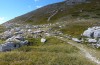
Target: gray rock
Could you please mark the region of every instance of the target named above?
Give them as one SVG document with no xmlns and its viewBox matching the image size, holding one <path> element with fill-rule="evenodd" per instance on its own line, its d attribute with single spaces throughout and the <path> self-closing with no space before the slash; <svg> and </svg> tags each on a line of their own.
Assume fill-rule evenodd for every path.
<svg viewBox="0 0 100 65">
<path fill-rule="evenodd" d="M 14 49 L 15 45 L 13 42 L 8 42 L 4 44 L 1 44 L 0 47 L 0 51 L 9 51 L 13 49 Z"/>
<path fill-rule="evenodd" d="M 26 41 L 21 41 L 20 44 L 21 46 L 28 45 L 28 40 L 24 40 Z"/>
<path fill-rule="evenodd" d="M 9 51 L 11 50 L 11 48 L 3 44 L 1 45 L 0 46 L 0 52 Z"/>
</svg>

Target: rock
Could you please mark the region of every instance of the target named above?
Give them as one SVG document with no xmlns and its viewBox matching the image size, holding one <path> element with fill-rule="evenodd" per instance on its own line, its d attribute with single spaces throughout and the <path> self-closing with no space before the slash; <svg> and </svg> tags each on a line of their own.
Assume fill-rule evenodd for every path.
<svg viewBox="0 0 100 65">
<path fill-rule="evenodd" d="M 0 52 L 9 51 L 12 49 L 10 47 L 3 44 L 1 45 L 0 46 Z"/>
<path fill-rule="evenodd" d="M 19 43 L 17 42 L 6 42 L 5 45 L 10 46 L 12 45 L 12 47 L 17 48 L 21 47 L 20 46 L 20 41 Z"/>
<path fill-rule="evenodd" d="M 62 28 L 62 26 L 59 26 L 59 28 Z"/>
<path fill-rule="evenodd" d="M 73 41 L 80 43 L 83 41 L 81 40 L 80 40 L 77 38 L 72 38 Z"/>
<path fill-rule="evenodd" d="M 26 41 L 21 41 L 20 44 L 21 46 L 28 45 L 28 40 L 24 40 Z"/>
<path fill-rule="evenodd" d="M 18 40 L 23 41 L 25 40 L 23 36 L 19 35 L 15 36 L 14 38 Z"/>
<path fill-rule="evenodd" d="M 92 37 L 93 31 L 93 29 L 89 28 L 87 29 L 89 30 L 84 31 L 83 36 L 90 37 Z"/>
<path fill-rule="evenodd" d="M 95 39 L 90 39 L 89 37 L 88 42 L 91 43 L 96 43 L 98 41 Z"/>
<path fill-rule="evenodd" d="M 7 42 L 12 42 L 19 43 L 21 41 L 14 38 L 10 38 L 5 41 Z"/>
<path fill-rule="evenodd" d="M 46 42 L 46 39 L 45 38 L 41 38 L 41 42 L 44 43 Z"/>
<path fill-rule="evenodd" d="M 18 46 L 12 42 L 6 42 L 5 44 L 1 44 L 0 47 L 0 51 L 4 52 L 5 51 L 11 51 L 11 50 L 16 48 Z"/>
<path fill-rule="evenodd" d="M 100 44 L 96 44 L 96 48 L 100 48 Z"/>
<path fill-rule="evenodd" d="M 20 47 L 28 44 L 28 41 L 27 40 L 23 41 L 18 40 L 14 38 L 12 38 L 14 39 L 10 38 L 6 40 L 6 43 L 0 45 L 0 51 L 9 51 Z"/>
<path fill-rule="evenodd" d="M 96 38 L 100 38 L 100 30 L 94 30 L 94 37 Z"/>
<path fill-rule="evenodd" d="M 71 35 L 67 35 L 66 38 L 68 38 L 70 41 L 72 39 Z"/>
<path fill-rule="evenodd" d="M 38 33 L 42 33 L 44 31 L 40 30 L 37 30 L 33 32 L 34 34 Z"/>
<path fill-rule="evenodd" d="M 99 39 L 96 44 L 96 47 L 99 48 L 100 46 L 100 39 Z"/>
<path fill-rule="evenodd" d="M 89 37 L 92 38 L 99 38 L 100 36 L 100 27 L 91 27 L 93 28 L 89 28 L 83 32 L 83 36 Z"/>
<path fill-rule="evenodd" d="M 16 32 L 20 31 L 22 29 L 19 27 L 15 27 L 14 30 Z"/>
<path fill-rule="evenodd" d="M 16 35 L 20 34 L 24 34 L 21 32 L 15 32 L 14 34 Z"/>
<path fill-rule="evenodd" d="M 50 33 L 45 33 L 46 36 L 51 36 Z"/>
<path fill-rule="evenodd" d="M 32 32 L 32 29 L 28 29 L 28 32 Z"/>
</svg>

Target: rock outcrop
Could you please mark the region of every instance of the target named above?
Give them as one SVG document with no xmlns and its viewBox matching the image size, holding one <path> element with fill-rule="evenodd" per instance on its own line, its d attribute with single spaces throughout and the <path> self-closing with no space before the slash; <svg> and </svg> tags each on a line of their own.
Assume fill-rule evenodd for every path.
<svg viewBox="0 0 100 65">
<path fill-rule="evenodd" d="M 99 38 L 100 36 L 100 27 L 91 27 L 93 28 L 88 28 L 88 29 L 84 31 L 83 36 L 89 37 L 92 38 L 90 37 L 95 38 Z"/>
<path fill-rule="evenodd" d="M 9 38 L 4 42 L 6 43 L 1 44 L 0 47 L 0 51 L 4 52 L 7 51 L 11 51 L 12 50 L 20 47 L 28 44 L 28 40 L 25 40 L 22 36 L 18 35 L 16 36 L 12 36 L 14 37 Z"/>
</svg>

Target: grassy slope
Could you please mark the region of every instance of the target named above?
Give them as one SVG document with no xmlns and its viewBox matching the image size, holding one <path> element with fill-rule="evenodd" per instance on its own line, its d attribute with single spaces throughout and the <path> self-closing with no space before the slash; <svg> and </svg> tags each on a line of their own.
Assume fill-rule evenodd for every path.
<svg viewBox="0 0 100 65">
<path fill-rule="evenodd" d="M 61 29 L 62 32 L 65 33 L 75 36 L 79 36 L 83 31 L 89 27 L 94 26 L 96 25 L 94 25 L 95 23 L 98 27 L 100 25 L 99 20 L 100 22 L 100 0 L 95 0 L 96 1 L 92 0 L 94 1 L 91 3 L 82 4 L 76 5 L 72 7 L 67 6 L 64 2 L 54 4 L 46 6 L 37 10 L 24 15 L 16 18 L 11 21 L 13 22 L 23 23 L 24 20 L 29 17 L 32 16 L 32 17 L 28 19 L 25 23 L 30 24 L 43 24 L 55 22 L 61 22 L 65 21 L 69 23 L 70 24 L 67 24 L 65 28 Z M 49 22 L 47 22 L 48 17 L 51 15 L 51 11 L 52 11 L 55 10 L 59 10 L 57 14 L 53 17 L 51 19 Z M 23 20 L 20 22 L 19 21 L 19 20 Z M 78 21 L 77 23 L 74 21 Z M 80 20 L 82 20 L 83 18 L 83 21 Z M 95 2 L 97 1 L 97 3 Z M 79 20 L 77 20 L 78 18 Z"/>
<path fill-rule="evenodd" d="M 32 46 L 28 46 L 27 48 L 27 46 L 23 47 L 20 48 L 10 52 L 0 53 L 0 65 L 30 65 L 58 65 L 56 64 L 61 65 L 96 65 L 94 64 L 85 58 L 81 55 L 79 50 L 77 48 L 70 45 L 60 40 L 53 38 L 48 38 L 48 40 L 45 44 L 41 44 L 39 40 L 38 40 L 34 42 L 33 42 Z M 55 22 L 60 20 L 61 21 L 67 21 L 66 19 L 64 20 L 63 17 L 68 18 L 65 16 L 69 15 L 73 17 L 71 18 L 75 20 L 73 21 L 78 21 L 75 19 L 79 18 L 83 18 L 87 19 L 82 22 L 81 21 L 76 23 L 76 22 L 71 21 L 71 24 L 69 20 L 68 22 L 69 22 L 70 25 L 66 25 L 66 27 L 60 30 L 64 33 L 70 34 L 75 36 L 80 35 L 83 31 L 84 30 L 91 26 L 95 26 L 92 24 L 96 24 L 97 26 L 98 21 L 100 21 L 98 18 L 99 16 L 100 18 L 100 9 L 99 7 L 100 5 L 97 6 L 93 5 L 94 3 L 92 4 L 80 5 L 76 5 L 75 8 L 71 8 L 68 13 L 68 10 L 67 12 L 68 7 L 64 7 L 60 8 L 65 10 L 62 11 L 58 11 L 60 12 L 54 16 L 51 20 L 50 22 Z M 46 11 L 47 7 L 44 8 L 46 9 L 40 9 L 42 10 L 35 13 L 37 14 L 33 14 L 36 15 L 40 15 L 38 16 L 32 16 L 32 18 L 28 20 L 27 21 L 28 25 L 29 23 L 32 24 L 42 24 L 47 23 L 47 18 L 51 15 L 47 13 L 48 14 L 41 12 L 42 11 Z M 20 20 L 24 21 L 27 17 L 29 17 L 31 13 L 30 14 L 22 17 L 19 17 L 13 20 L 13 22 L 15 22 L 19 20 Z M 79 12 L 82 8 L 83 9 L 83 13 Z M 60 3 L 61 4 L 65 5 L 66 4 Z M 51 11 L 55 9 L 56 8 L 50 10 Z M 93 21 L 92 18 L 95 18 Z M 96 16 L 93 15 L 97 14 L 96 15 Z M 33 41 L 31 40 L 30 40 L 31 42 Z M 57 8 L 59 7 L 55 7 Z M 38 13 L 39 12 L 41 13 Z M 37 19 L 38 18 L 40 19 Z M 78 31 L 80 32 L 77 32 Z"/>
<path fill-rule="evenodd" d="M 99 22 L 100 20 L 100 19 L 86 19 L 88 20 L 83 19 L 81 20 L 74 20 L 70 21 L 72 20 L 69 21 L 72 22 L 72 23 L 67 24 L 64 28 L 63 28 L 59 30 L 66 34 L 69 34 L 76 37 L 76 36 L 80 36 L 84 31 L 85 30 L 90 27 L 95 26 L 100 26 Z M 71 21 L 75 21 L 73 22 Z"/>
<path fill-rule="evenodd" d="M 89 27 L 96 26 L 100 26 L 99 22 L 100 20 L 100 1 L 99 0 L 94 0 L 96 1 L 92 0 L 94 1 L 91 3 L 81 4 L 77 5 L 70 9 L 68 13 L 69 13 L 70 17 L 69 15 L 69 18 L 65 17 L 58 20 L 63 21 L 65 21 L 69 23 L 70 24 L 68 24 L 63 28 L 61 30 L 63 33 L 68 34 L 69 34 L 76 37 L 76 36 L 80 36 L 81 33 L 83 33 L 83 31 L 87 29 Z M 95 2 L 97 1 L 97 3 Z"/>
<path fill-rule="evenodd" d="M 6 29 L 4 26 L 0 25 L 0 33 L 4 32 Z M 0 44 L 5 43 L 3 42 L 5 41 L 0 39 Z"/>
<path fill-rule="evenodd" d="M 6 29 L 4 26 L 0 25 L 0 33 L 4 32 Z"/>
<path fill-rule="evenodd" d="M 73 6 L 69 6 L 65 4 L 67 3 L 63 2 L 57 3 L 49 5 L 46 6 L 38 9 L 34 11 L 28 13 L 24 15 L 17 17 L 16 18 L 9 21 L 7 22 L 22 23 L 23 23 L 23 22 L 27 24 L 43 24 L 50 23 L 54 22 L 52 23 L 56 22 L 63 17 L 69 16 L 70 15 L 74 18 L 78 18 L 76 17 L 88 19 L 89 18 L 100 18 L 100 1 L 98 0 L 94 0 L 96 1 L 92 0 L 95 2 L 89 3 L 80 4 Z M 54 15 L 48 23 L 47 21 L 48 17 L 50 17 L 54 12 L 52 11 L 56 10 L 54 11 L 58 10 L 58 12 L 55 16 Z M 82 13 L 81 11 L 82 9 Z M 97 2 L 99 3 L 96 3 Z"/>
<path fill-rule="evenodd" d="M 85 58 L 80 54 L 80 50 L 79 50 L 75 47 L 68 44 L 62 41 L 55 38 L 48 38 L 48 40 L 44 45 L 42 42 L 42 45 L 25 46 L 10 52 L 0 53 L 0 65 L 96 65 Z"/>
</svg>

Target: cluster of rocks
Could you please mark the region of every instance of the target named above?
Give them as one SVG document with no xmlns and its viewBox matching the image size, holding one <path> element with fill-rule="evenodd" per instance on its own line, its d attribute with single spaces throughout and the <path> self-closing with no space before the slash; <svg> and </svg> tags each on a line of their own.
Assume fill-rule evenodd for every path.
<svg viewBox="0 0 100 65">
<path fill-rule="evenodd" d="M 25 38 L 23 36 L 19 35 L 15 36 L 12 36 L 14 37 L 9 38 L 4 42 L 6 43 L 1 44 L 0 47 L 0 51 L 11 51 L 12 50 L 20 47 L 28 44 L 28 40 L 25 40 Z"/>
<path fill-rule="evenodd" d="M 83 36 L 89 37 L 92 38 L 100 38 L 100 27 L 91 27 L 93 28 L 88 28 L 85 32 L 84 30 Z"/>
<path fill-rule="evenodd" d="M 1 44 L 0 47 L 0 51 L 9 51 L 20 47 L 28 44 L 28 40 L 26 40 L 24 39 L 31 38 L 41 38 L 40 42 L 41 41 L 43 43 L 47 41 L 45 38 L 45 36 L 50 36 L 54 34 L 55 33 L 50 33 L 51 29 L 47 26 L 50 26 L 50 24 L 46 25 L 38 25 L 30 26 L 28 25 L 20 27 L 15 27 L 8 30 L 0 34 L 0 39 L 5 40 L 5 43 Z"/>
<path fill-rule="evenodd" d="M 82 38 L 80 39 L 76 38 L 72 38 L 72 40 L 80 43 L 85 42 L 89 43 L 93 45 L 98 48 L 100 47 L 100 27 L 98 26 L 94 27 L 89 28 L 83 32 L 82 36 L 81 34 Z M 84 37 L 83 38 L 83 36 L 84 36 Z"/>
</svg>

